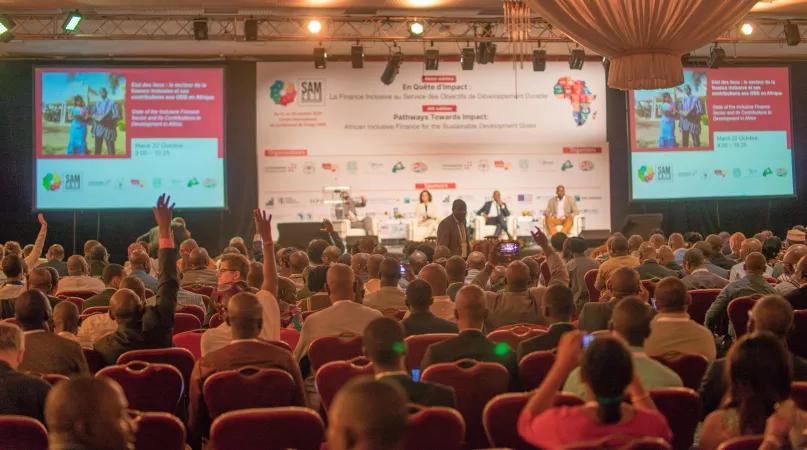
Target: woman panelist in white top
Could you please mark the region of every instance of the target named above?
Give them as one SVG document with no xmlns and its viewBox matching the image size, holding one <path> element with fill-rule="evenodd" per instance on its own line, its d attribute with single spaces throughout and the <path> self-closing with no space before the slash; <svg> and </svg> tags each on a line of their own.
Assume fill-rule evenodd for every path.
<svg viewBox="0 0 807 450">
<path fill-rule="evenodd" d="M 431 237 L 436 235 L 438 222 L 436 214 L 436 210 L 432 203 L 432 196 L 430 192 L 425 190 L 420 193 L 419 202 L 416 207 L 416 215 L 418 226 L 419 227 L 427 228 L 426 237 Z"/>
</svg>

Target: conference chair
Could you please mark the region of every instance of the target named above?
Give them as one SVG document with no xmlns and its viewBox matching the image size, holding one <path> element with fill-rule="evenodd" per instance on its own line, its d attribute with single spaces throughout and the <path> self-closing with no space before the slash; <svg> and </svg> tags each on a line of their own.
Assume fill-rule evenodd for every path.
<svg viewBox="0 0 807 450">
<path fill-rule="evenodd" d="M 799 357 L 806 358 L 807 356 L 807 311 L 803 310 L 796 310 L 794 313 L 793 328 L 788 336 L 787 342 L 789 350 Z"/>
<path fill-rule="evenodd" d="M 311 365 L 311 369 L 314 373 L 326 363 L 334 361 L 345 361 L 363 355 L 362 342 L 362 337 L 349 333 L 345 333 L 338 336 L 328 336 L 315 339 L 309 346 L 308 355 Z"/>
<path fill-rule="evenodd" d="M 97 306 L 93 307 L 89 307 L 84 310 L 81 311 L 83 316 L 84 315 L 92 315 L 100 313 L 108 313 L 110 308 L 109 306 Z"/>
<path fill-rule="evenodd" d="M 48 438 L 48 434 L 43 424 L 36 420 L 25 416 L 0 415 L 0 440 L 3 450 L 48 450 L 49 446 Z"/>
<path fill-rule="evenodd" d="M 596 441 L 585 442 L 571 445 L 564 447 L 564 450 L 605 450 L 609 449 L 628 450 L 670 450 L 673 448 L 664 439 L 658 438 L 633 438 L 621 435 L 611 435 L 602 438 Z"/>
<path fill-rule="evenodd" d="M 425 407 L 410 403 L 406 431 L 406 439 L 405 450 L 461 450 L 466 432 L 464 421 L 460 413 L 452 408 L 440 407 Z"/>
<path fill-rule="evenodd" d="M 152 364 L 140 361 L 132 361 L 126 365 L 107 367 L 98 371 L 96 377 L 109 377 L 120 384 L 125 394 L 131 409 L 149 412 L 158 412 L 173 413 L 176 409 L 182 395 L 184 387 L 182 374 L 176 367 L 166 364 Z"/>
<path fill-rule="evenodd" d="M 656 283 L 650 280 L 641 280 L 641 283 L 644 288 L 648 293 L 649 295 L 649 299 L 655 298 L 655 293 Z"/>
<path fill-rule="evenodd" d="M 209 301 L 209 299 L 215 291 L 215 287 L 206 285 L 196 284 L 192 284 L 190 285 L 182 286 L 182 289 L 195 293 L 200 295 L 207 296 Z"/>
<path fill-rule="evenodd" d="M 173 330 L 172 334 L 177 334 L 198 329 L 202 327 L 202 323 L 195 315 L 183 313 L 176 313 L 174 317 L 174 323 Z"/>
<path fill-rule="evenodd" d="M 225 322 L 223 317 L 218 313 L 217 313 L 212 316 L 211 317 L 209 323 L 209 328 L 215 328 L 219 326 Z"/>
<path fill-rule="evenodd" d="M 83 353 L 87 361 L 90 374 L 94 375 L 105 366 L 105 364 L 101 356 L 98 352 L 91 348 L 82 347 Z"/>
<path fill-rule="evenodd" d="M 204 329 L 197 329 L 195 330 L 187 331 L 182 333 L 174 334 L 172 337 L 172 341 L 175 347 L 186 349 L 193 355 L 194 360 L 201 358 L 201 340 L 202 336 L 206 330 Z"/>
<path fill-rule="evenodd" d="M 518 433 L 517 426 L 520 415 L 524 407 L 534 393 L 507 393 L 498 395 L 488 402 L 483 411 L 483 425 L 491 446 L 502 448 L 509 448 L 515 450 L 536 450 L 533 446 L 525 442 Z M 554 406 L 578 406 L 584 404 L 584 400 L 574 394 L 558 392 L 554 400 Z"/>
<path fill-rule="evenodd" d="M 15 317 L 10 317 L 12 318 L 9 318 L 2 320 L 2 323 L 5 323 L 15 325 L 19 327 L 21 326 Z"/>
<path fill-rule="evenodd" d="M 77 297 L 66 297 L 62 300 L 67 301 L 72 303 L 76 305 L 81 313 L 83 310 L 83 306 L 85 301 L 83 298 Z"/>
<path fill-rule="evenodd" d="M 189 350 L 182 348 L 163 348 L 161 349 L 149 349 L 128 351 L 119 356 L 117 361 L 117 365 L 124 366 L 135 361 L 140 361 L 152 364 L 167 364 L 173 366 L 182 374 L 184 387 L 184 394 L 188 394 L 190 381 L 195 362 L 193 355 Z"/>
<path fill-rule="evenodd" d="M 487 225 L 484 216 L 474 216 L 473 225 L 474 223 L 474 240 L 483 240 L 489 236 L 493 236 L 496 230 L 496 225 Z M 516 215 L 512 214 L 506 218 L 507 229 L 512 236 L 516 235 L 518 224 L 518 219 Z"/>
<path fill-rule="evenodd" d="M 736 339 L 738 339 L 747 333 L 748 314 L 753 307 L 756 301 L 753 297 L 740 297 L 733 300 L 728 304 L 727 313 L 731 324 L 735 332 Z"/>
<path fill-rule="evenodd" d="M 585 230 L 585 219 L 586 218 L 579 214 L 574 217 L 572 226 L 567 234 L 568 237 L 574 237 L 578 236 L 581 232 Z M 541 213 L 538 218 L 538 226 L 545 234 L 550 235 L 550 231 L 546 223 L 546 217 Z M 559 232 L 563 229 L 562 225 L 558 225 L 556 228 L 556 232 Z"/>
<path fill-rule="evenodd" d="M 362 228 L 352 228 L 350 219 L 335 219 L 331 220 L 335 232 L 341 237 L 343 241 L 347 241 L 347 237 L 363 237 L 367 235 L 366 231 Z M 380 226 L 380 222 L 377 218 L 372 218 L 372 227 L 374 236 L 379 236 Z"/>
<path fill-rule="evenodd" d="M 498 343 L 505 342 L 513 351 L 517 351 L 519 343 L 536 336 L 546 334 L 546 331 L 538 328 L 524 327 L 517 326 L 506 330 L 495 330 L 486 336 L 492 341 Z"/>
<path fill-rule="evenodd" d="M 432 237 L 427 235 L 429 228 L 427 227 L 420 226 L 420 222 L 418 218 L 410 218 L 407 224 L 406 233 L 406 240 L 409 242 L 424 242 L 427 238 Z M 439 227 L 439 221 L 438 224 Z"/>
<path fill-rule="evenodd" d="M 691 320 L 702 325 L 704 324 L 706 313 L 721 291 L 720 289 L 701 289 L 689 291 L 691 299 L 691 303 L 687 310 Z"/>
<path fill-rule="evenodd" d="M 807 382 L 793 382 L 791 386 L 791 390 L 790 397 L 797 405 L 801 410 L 807 410 Z"/>
<path fill-rule="evenodd" d="M 317 390 L 321 398 L 322 404 L 327 412 L 337 392 L 352 378 L 363 375 L 373 375 L 373 366 L 369 359 L 362 357 L 357 357 L 347 361 L 335 361 L 324 364 L 320 369 L 316 371 L 315 380 Z"/>
<path fill-rule="evenodd" d="M 171 414 L 154 412 L 143 412 L 130 410 L 137 425 L 137 431 L 135 437 L 135 450 L 185 450 L 186 431 L 183 423 L 175 416 Z"/>
<path fill-rule="evenodd" d="M 293 352 L 296 348 L 300 338 L 300 332 L 296 330 L 286 329 L 280 329 L 280 339 L 288 344 Z"/>
<path fill-rule="evenodd" d="M 697 391 L 701 384 L 702 379 L 709 365 L 707 358 L 700 354 L 684 354 L 671 358 L 666 358 L 654 356 L 653 359 L 663 364 L 678 374 L 681 378 L 684 386 Z"/>
<path fill-rule="evenodd" d="M 589 302 L 595 303 L 599 301 L 600 295 L 600 291 L 595 287 L 595 283 L 599 270 L 597 269 L 592 269 L 585 273 L 584 278 L 585 284 L 588 290 L 589 296 Z"/>
<path fill-rule="evenodd" d="M 754 435 L 752 436 L 742 436 L 731 439 L 721 444 L 717 450 L 758 450 L 762 444 L 764 439 L 764 435 Z"/>
<path fill-rule="evenodd" d="M 265 369 L 254 367 L 243 367 L 236 370 L 230 370 L 215 373 L 206 380 L 203 386 L 203 394 L 210 418 L 214 419 L 228 412 L 253 408 L 270 408 L 291 406 L 297 388 L 294 378 L 289 372 L 279 369 Z"/>
<path fill-rule="evenodd" d="M 60 298 L 64 298 L 65 299 L 71 297 L 77 297 L 86 300 L 93 296 L 97 294 L 95 291 L 89 290 L 75 290 L 71 291 L 63 291 L 59 292 L 56 296 Z"/>
<path fill-rule="evenodd" d="M 422 380 L 442 384 L 453 388 L 457 399 L 457 409 L 462 415 L 466 425 L 465 447 L 471 449 L 486 448 L 490 446 L 482 425 L 482 413 L 487 402 L 497 395 L 507 392 L 509 387 L 510 376 L 504 366 L 497 363 L 480 362 L 469 359 L 464 359 L 451 363 L 443 363 L 430 366 L 422 373 Z"/>
<path fill-rule="evenodd" d="M 404 342 L 406 347 L 406 353 L 404 363 L 407 371 L 411 371 L 415 369 L 420 369 L 422 360 L 428 347 L 432 344 L 456 337 L 458 334 L 448 333 L 435 333 L 433 334 L 415 335 L 405 338 Z"/>
<path fill-rule="evenodd" d="M 315 411 L 307 408 L 293 407 L 280 407 L 276 408 L 261 408 L 233 411 L 224 414 L 214 420 L 211 427 L 209 443 L 211 450 L 285 450 L 291 448 L 302 450 L 319 450 L 324 438 L 325 428 L 323 421 Z"/>
<path fill-rule="evenodd" d="M 535 330 L 547 331 L 549 329 L 545 326 L 536 324 L 526 323 L 520 323 L 516 324 L 504 325 L 495 329 L 494 331 L 511 330 L 518 328 L 526 328 L 530 329 Z"/>
<path fill-rule="evenodd" d="M 39 378 L 47 382 L 53 386 L 59 382 L 69 380 L 69 377 L 59 374 L 42 374 L 37 372 L 31 371 L 26 371 L 25 374 L 33 376 Z"/>
<path fill-rule="evenodd" d="M 180 305 L 176 310 L 177 313 L 181 313 L 188 314 L 192 315 L 198 318 L 200 323 L 204 323 L 206 313 L 204 309 L 199 306 L 195 305 Z"/>
<path fill-rule="evenodd" d="M 548 374 L 548 373 L 555 361 L 556 355 L 551 351 L 539 351 L 528 354 L 520 361 L 518 369 L 520 379 L 525 390 L 529 391 L 539 387 Z"/>
<path fill-rule="evenodd" d="M 702 408 L 698 394 L 694 390 L 687 388 L 665 388 L 651 390 L 650 395 L 658 410 L 667 420 L 673 435 L 672 448 L 679 450 L 689 449 L 693 445 L 695 430 L 702 417 Z"/>
</svg>

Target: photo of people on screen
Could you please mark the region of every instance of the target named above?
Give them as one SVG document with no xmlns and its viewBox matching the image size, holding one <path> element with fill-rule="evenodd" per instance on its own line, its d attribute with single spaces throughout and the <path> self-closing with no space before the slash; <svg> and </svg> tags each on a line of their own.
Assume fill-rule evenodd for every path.
<svg viewBox="0 0 807 450">
<path fill-rule="evenodd" d="M 685 84 L 669 89 L 634 91 L 635 148 L 704 148 L 710 146 L 708 113 L 707 106 L 707 81 L 705 72 L 684 71 Z"/>
<path fill-rule="evenodd" d="M 124 74 L 111 72 L 47 72 L 42 74 L 42 109 L 41 138 L 43 155 L 60 155 L 80 157 L 89 157 L 99 155 L 126 155 L 124 110 L 125 106 L 126 80 Z"/>
</svg>

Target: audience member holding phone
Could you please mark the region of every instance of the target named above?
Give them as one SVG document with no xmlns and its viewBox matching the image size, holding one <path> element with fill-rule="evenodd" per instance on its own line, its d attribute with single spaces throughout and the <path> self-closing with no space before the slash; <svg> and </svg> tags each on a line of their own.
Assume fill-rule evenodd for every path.
<svg viewBox="0 0 807 450">
<path fill-rule="evenodd" d="M 613 336 L 594 337 L 581 331 L 569 331 L 561 338 L 556 360 L 543 382 L 524 408 L 518 422 L 518 432 L 525 441 L 534 446 L 545 449 L 558 449 L 571 444 L 594 441 L 610 435 L 634 437 L 659 437 L 671 443 L 672 433 L 666 420 L 657 410 L 635 369 L 631 352 L 620 338 Z M 585 386 L 587 403 L 581 406 L 553 407 L 554 400 L 564 381 L 579 364 L 582 381 Z M 629 397 L 632 404 L 624 403 L 625 396 Z"/>
</svg>

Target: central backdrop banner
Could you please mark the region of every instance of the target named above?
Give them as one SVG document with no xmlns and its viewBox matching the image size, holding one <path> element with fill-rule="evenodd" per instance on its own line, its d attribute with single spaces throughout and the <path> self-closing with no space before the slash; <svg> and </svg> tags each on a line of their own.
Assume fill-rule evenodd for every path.
<svg viewBox="0 0 807 450">
<path fill-rule="evenodd" d="M 429 190 L 440 218 L 449 214 L 454 199 L 466 200 L 470 213 L 480 208 L 498 189 L 513 215 L 539 216 L 559 185 L 565 185 L 567 194 L 576 198 L 587 229 L 610 229 L 610 190 L 609 153 L 606 137 L 605 73 L 602 65 L 589 63 L 581 70 L 570 70 L 567 62 L 547 62 L 545 72 L 534 72 L 531 66 L 503 62 L 476 66 L 474 70 L 463 71 L 458 63 L 443 62 L 439 71 L 423 71 L 423 63 L 405 62 L 390 86 L 380 81 L 386 62 L 365 62 L 363 69 L 352 69 L 349 62 L 329 63 L 326 70 L 318 70 L 309 63 L 258 63 L 257 68 L 257 169 L 260 206 L 273 213 L 275 223 L 316 221 L 333 216 L 334 187 L 349 187 L 354 198 L 365 196 L 368 204 L 358 212 L 381 220 L 381 238 L 399 237 L 401 220 L 413 217 L 421 190 Z"/>
</svg>

